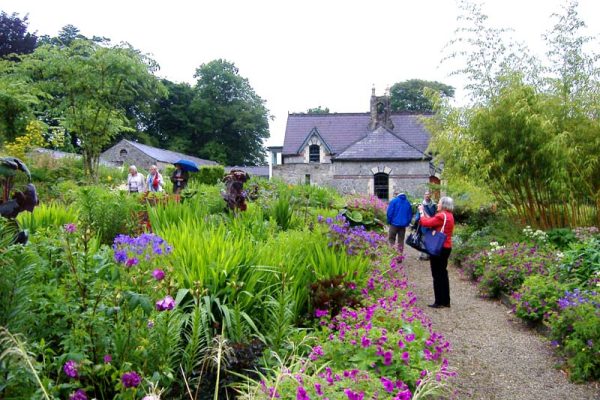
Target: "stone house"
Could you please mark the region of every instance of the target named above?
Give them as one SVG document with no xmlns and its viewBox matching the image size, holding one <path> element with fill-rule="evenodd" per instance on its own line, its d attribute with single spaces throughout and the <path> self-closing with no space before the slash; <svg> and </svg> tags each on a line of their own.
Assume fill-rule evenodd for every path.
<svg viewBox="0 0 600 400">
<path fill-rule="evenodd" d="M 102 153 L 100 159 L 116 166 L 129 165 L 136 165 L 136 167 L 148 170 L 151 165 L 157 165 L 160 171 L 164 171 L 167 166 L 172 166 L 177 160 L 186 159 L 195 162 L 199 167 L 203 165 L 217 165 L 217 162 L 202 159 L 192 156 L 168 150 L 165 150 L 123 139 L 113 146 Z"/>
<path fill-rule="evenodd" d="M 384 200 L 390 199 L 396 191 L 420 197 L 429 183 L 439 183 L 439 178 L 427 152 L 430 136 L 421 122 L 422 115 L 411 113 L 391 113 L 389 95 L 376 96 L 373 88 L 369 113 L 297 114 L 288 114 L 283 147 L 270 147 L 272 176 L 287 182 L 330 186 L 345 194 L 373 194 Z"/>
</svg>

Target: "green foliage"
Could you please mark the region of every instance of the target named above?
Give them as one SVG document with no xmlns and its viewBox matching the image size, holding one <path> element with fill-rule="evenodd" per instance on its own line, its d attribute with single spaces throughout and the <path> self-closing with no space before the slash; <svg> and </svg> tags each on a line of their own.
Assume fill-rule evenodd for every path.
<svg viewBox="0 0 600 400">
<path fill-rule="evenodd" d="M 442 96 L 450 98 L 454 96 L 454 87 L 435 81 L 426 81 L 418 79 L 411 79 L 406 81 L 395 83 L 390 89 L 390 104 L 393 112 L 411 111 L 412 112 L 424 113 L 433 111 L 433 105 L 430 99 L 425 96 L 424 91 L 425 88 L 439 92 Z"/>
<path fill-rule="evenodd" d="M 199 155 L 205 158 L 218 160 L 229 165 L 259 165 L 264 163 L 265 153 L 262 142 L 269 137 L 268 126 L 269 113 L 265 105 L 265 101 L 256 94 L 246 78 L 241 77 L 237 67 L 231 62 L 220 59 L 202 65 L 196 70 L 195 77 L 197 81 L 194 88 L 195 96 L 190 108 L 195 117 L 195 127 L 191 140 L 194 145 L 200 147 Z M 225 152 L 225 160 L 221 159 Z"/>
<path fill-rule="evenodd" d="M 376 229 L 383 229 L 387 217 L 386 213 L 388 205 L 375 196 L 371 195 L 367 197 L 363 196 L 359 196 L 348 199 L 344 208 L 340 210 L 340 215 L 344 216 L 347 219 L 351 226 L 363 226 L 367 229 L 373 230 Z"/>
<path fill-rule="evenodd" d="M 556 248 L 560 249 L 564 249 L 568 248 L 570 244 L 574 242 L 576 239 L 575 233 L 571 229 L 567 228 L 555 228 L 557 229 L 552 229 L 546 232 L 548 242 L 555 246 Z"/>
<path fill-rule="evenodd" d="M 324 107 L 324 108 L 319 105 L 319 106 L 314 108 L 310 108 L 305 112 L 308 114 L 329 114 L 330 112 L 330 111 L 328 107 Z"/>
<path fill-rule="evenodd" d="M 199 172 L 191 175 L 191 180 L 199 183 L 200 184 L 210 185 L 214 185 L 222 182 L 224 175 L 224 167 L 220 165 L 214 166 L 201 166 Z"/>
<path fill-rule="evenodd" d="M 284 231 L 290 228 L 291 226 L 294 213 L 293 209 L 290 203 L 290 197 L 287 195 L 280 195 L 272 204 L 270 208 L 271 212 L 271 216 L 276 222 L 279 227 Z"/>
<path fill-rule="evenodd" d="M 17 220 L 22 228 L 27 230 L 32 234 L 53 227 L 60 227 L 68 223 L 71 223 L 77 220 L 77 211 L 74 207 L 70 206 L 59 205 L 55 203 L 48 204 L 41 204 L 36 207 L 33 212 L 25 212 L 18 215 Z"/>
<path fill-rule="evenodd" d="M 558 276 L 561 281 L 575 285 L 579 287 L 584 287 L 588 286 L 593 288 L 596 283 L 600 281 L 600 240 L 597 238 L 592 238 L 585 241 L 572 243 L 570 248 L 564 251 L 562 260 L 558 268 Z"/>
<path fill-rule="evenodd" d="M 108 192 L 98 187 L 85 187 L 80 189 L 79 197 L 76 202 L 76 206 L 79 212 L 79 221 L 83 229 L 88 229 L 99 237 L 100 242 L 104 244 L 110 244 L 118 234 L 125 234 L 132 231 L 137 223 L 137 218 L 136 213 L 139 207 L 135 197 L 131 196 L 124 192 Z"/>
<path fill-rule="evenodd" d="M 550 318 L 551 336 L 557 347 L 557 351 L 567 358 L 566 363 L 570 371 L 569 377 L 572 381 L 580 382 L 600 379 L 600 359 L 597 355 L 600 351 L 600 311 L 599 307 L 600 301 L 600 294 L 584 292 L 574 301 L 562 309 L 560 313 L 554 315 Z"/>
<path fill-rule="evenodd" d="M 570 2 L 556 24 L 546 37 L 551 49 L 549 56 L 551 64 L 543 68 L 524 49 L 502 39 L 505 30 L 486 27 L 486 17 L 479 6 L 465 1 L 460 4 L 464 14 L 459 18 L 466 25 L 457 29 L 457 37 L 451 41 L 450 49 L 454 44 L 462 45 L 461 51 L 452 53 L 448 58 L 466 56 L 465 67 L 455 72 L 466 76 L 474 103 L 468 108 L 460 109 L 449 106 L 448 102 L 432 94 L 436 115 L 424 122 L 433 134 L 431 149 L 439 162 L 444 162 L 444 176 L 450 181 L 467 181 L 472 186 L 485 187 L 504 206 L 526 224 L 545 229 L 598 223 L 599 216 L 597 211 L 600 189 L 595 178 L 600 173 L 597 155 L 600 151 L 600 125 L 596 118 L 599 75 L 596 65 L 597 55 L 585 53 L 583 45 L 590 40 L 580 33 L 585 24 L 579 18 L 576 11 L 576 2 Z"/>
<path fill-rule="evenodd" d="M 512 295 L 516 303 L 515 308 L 515 313 L 518 317 L 528 321 L 537 322 L 548 318 L 550 313 L 558 310 L 558 306 L 557 302 L 568 286 L 552 279 L 548 276 L 537 275 L 527 276 L 520 289 Z"/>
</svg>

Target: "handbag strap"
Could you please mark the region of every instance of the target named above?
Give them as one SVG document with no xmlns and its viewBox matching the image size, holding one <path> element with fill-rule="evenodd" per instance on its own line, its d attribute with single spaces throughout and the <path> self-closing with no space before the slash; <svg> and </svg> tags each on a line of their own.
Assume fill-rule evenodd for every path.
<svg viewBox="0 0 600 400">
<path fill-rule="evenodd" d="M 444 214 L 446 213 L 442 211 L 442 212 L 444 216 L 444 222 L 442 227 L 440 231 L 441 233 L 445 233 L 443 232 L 446 224 L 447 218 L 446 214 Z"/>
</svg>

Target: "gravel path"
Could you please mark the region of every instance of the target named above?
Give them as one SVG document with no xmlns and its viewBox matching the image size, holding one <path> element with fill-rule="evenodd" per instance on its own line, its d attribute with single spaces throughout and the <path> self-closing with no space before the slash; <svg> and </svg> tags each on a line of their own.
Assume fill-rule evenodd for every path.
<svg viewBox="0 0 600 400">
<path fill-rule="evenodd" d="M 477 290 L 470 282 L 463 280 L 455 267 L 449 267 L 452 308 L 432 309 L 426 306 L 433 302 L 433 290 L 429 261 L 419 261 L 417 252 L 407 246 L 405 264 L 409 280 L 414 285 L 413 289 L 417 295 L 418 303 L 431 318 L 434 330 L 444 334 L 452 345 L 453 350 L 449 358 L 450 365 L 457 370 L 456 387 L 458 399 L 470 398 L 480 400 L 529 400 L 600 399 L 600 386 L 596 383 L 584 385 L 571 384 L 563 372 L 555 368 L 556 360 L 548 340 L 536 332 L 528 328 L 519 320 L 511 314 L 509 309 L 497 301 L 484 300 L 478 297 Z"/>
</svg>

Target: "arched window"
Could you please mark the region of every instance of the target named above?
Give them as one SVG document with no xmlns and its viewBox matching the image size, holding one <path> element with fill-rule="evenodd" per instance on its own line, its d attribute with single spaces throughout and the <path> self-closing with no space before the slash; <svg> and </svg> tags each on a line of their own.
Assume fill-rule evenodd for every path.
<svg viewBox="0 0 600 400">
<path fill-rule="evenodd" d="M 375 173 L 374 176 L 374 194 L 380 199 L 385 200 L 389 200 L 389 175 L 385 173 Z"/>
<path fill-rule="evenodd" d="M 120 157 L 126 157 L 128 153 L 129 152 L 125 149 L 121 149 L 119 155 L 120 153 Z"/>
<path fill-rule="evenodd" d="M 319 163 L 320 161 L 320 146 L 315 144 L 309 146 L 309 162 L 314 163 Z"/>
</svg>

